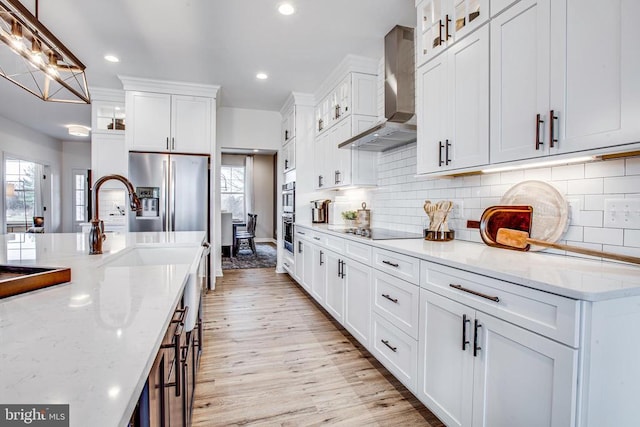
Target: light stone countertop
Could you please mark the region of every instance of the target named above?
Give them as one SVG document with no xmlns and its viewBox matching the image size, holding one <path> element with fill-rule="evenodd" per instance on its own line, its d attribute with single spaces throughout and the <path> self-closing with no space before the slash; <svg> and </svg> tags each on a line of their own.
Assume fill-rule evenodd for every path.
<svg viewBox="0 0 640 427">
<path fill-rule="evenodd" d="M 298 226 L 330 234 L 421 259 L 524 286 L 580 300 L 595 301 L 640 295 L 640 265 L 590 259 L 539 252 L 524 252 L 492 247 L 482 244 L 458 240 L 446 242 L 434 242 L 421 239 L 373 240 L 342 233 L 336 226 L 303 224 L 295 223 Z"/>
<path fill-rule="evenodd" d="M 174 311 L 179 301 L 192 266 L 185 264 L 125 267 L 108 266 L 109 260 L 124 256 L 134 247 L 193 247 L 196 256 L 205 237 L 205 232 L 108 233 L 109 251 L 101 255 L 88 255 L 88 235 L 83 233 L 47 234 L 0 234 L 0 264 L 71 267 L 71 282 L 0 299 L 0 404 L 70 404 L 70 426 L 120 426 L 128 423 Z"/>
</svg>

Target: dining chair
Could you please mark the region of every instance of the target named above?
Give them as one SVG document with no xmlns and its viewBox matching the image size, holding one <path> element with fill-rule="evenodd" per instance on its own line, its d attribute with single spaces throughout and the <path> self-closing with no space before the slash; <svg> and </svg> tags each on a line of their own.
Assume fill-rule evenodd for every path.
<svg viewBox="0 0 640 427">
<path fill-rule="evenodd" d="M 234 255 L 236 255 L 240 249 L 240 247 L 243 243 L 247 245 L 252 251 L 254 255 L 257 254 L 255 244 L 255 232 L 257 220 L 257 214 L 248 213 L 247 227 L 245 231 L 236 231 L 234 238 Z"/>
</svg>

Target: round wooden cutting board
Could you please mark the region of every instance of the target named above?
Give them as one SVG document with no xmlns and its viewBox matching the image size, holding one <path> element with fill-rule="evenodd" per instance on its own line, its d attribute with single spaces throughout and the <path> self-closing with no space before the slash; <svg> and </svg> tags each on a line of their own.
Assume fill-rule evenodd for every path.
<svg viewBox="0 0 640 427">
<path fill-rule="evenodd" d="M 563 195 L 554 187 L 546 182 L 534 180 L 519 183 L 510 188 L 502 197 L 500 203 L 503 205 L 527 205 L 532 206 L 533 210 L 530 237 L 536 239 L 554 242 L 558 241 L 568 228 L 569 210 L 567 201 Z M 543 246 L 531 246 L 530 250 L 537 251 L 545 249 Z"/>
</svg>

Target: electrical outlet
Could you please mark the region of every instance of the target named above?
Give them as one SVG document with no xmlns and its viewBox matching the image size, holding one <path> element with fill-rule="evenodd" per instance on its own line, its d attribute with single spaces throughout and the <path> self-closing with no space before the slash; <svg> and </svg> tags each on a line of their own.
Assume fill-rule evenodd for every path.
<svg viewBox="0 0 640 427">
<path fill-rule="evenodd" d="M 640 198 L 627 198 L 625 199 L 605 199 L 604 223 L 604 227 L 619 228 L 640 228 Z"/>
<path fill-rule="evenodd" d="M 453 205 L 452 209 L 450 212 L 448 218 L 453 219 L 458 219 L 463 218 L 464 210 L 463 212 L 463 207 L 464 203 L 462 199 L 455 199 L 450 201 L 454 204 Z"/>
</svg>

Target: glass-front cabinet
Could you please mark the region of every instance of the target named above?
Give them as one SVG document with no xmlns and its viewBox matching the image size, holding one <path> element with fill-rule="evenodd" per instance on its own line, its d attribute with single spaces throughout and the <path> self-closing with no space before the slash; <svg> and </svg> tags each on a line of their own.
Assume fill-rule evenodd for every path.
<svg viewBox="0 0 640 427">
<path fill-rule="evenodd" d="M 100 102 L 96 109 L 96 126 L 95 130 L 102 131 L 125 131 L 125 114 L 124 103 L 120 104 Z"/>
<path fill-rule="evenodd" d="M 456 42 L 488 20 L 488 0 L 424 0 L 417 5 L 418 19 L 417 27 L 421 30 L 418 36 L 418 65 L 422 64 Z"/>
</svg>

